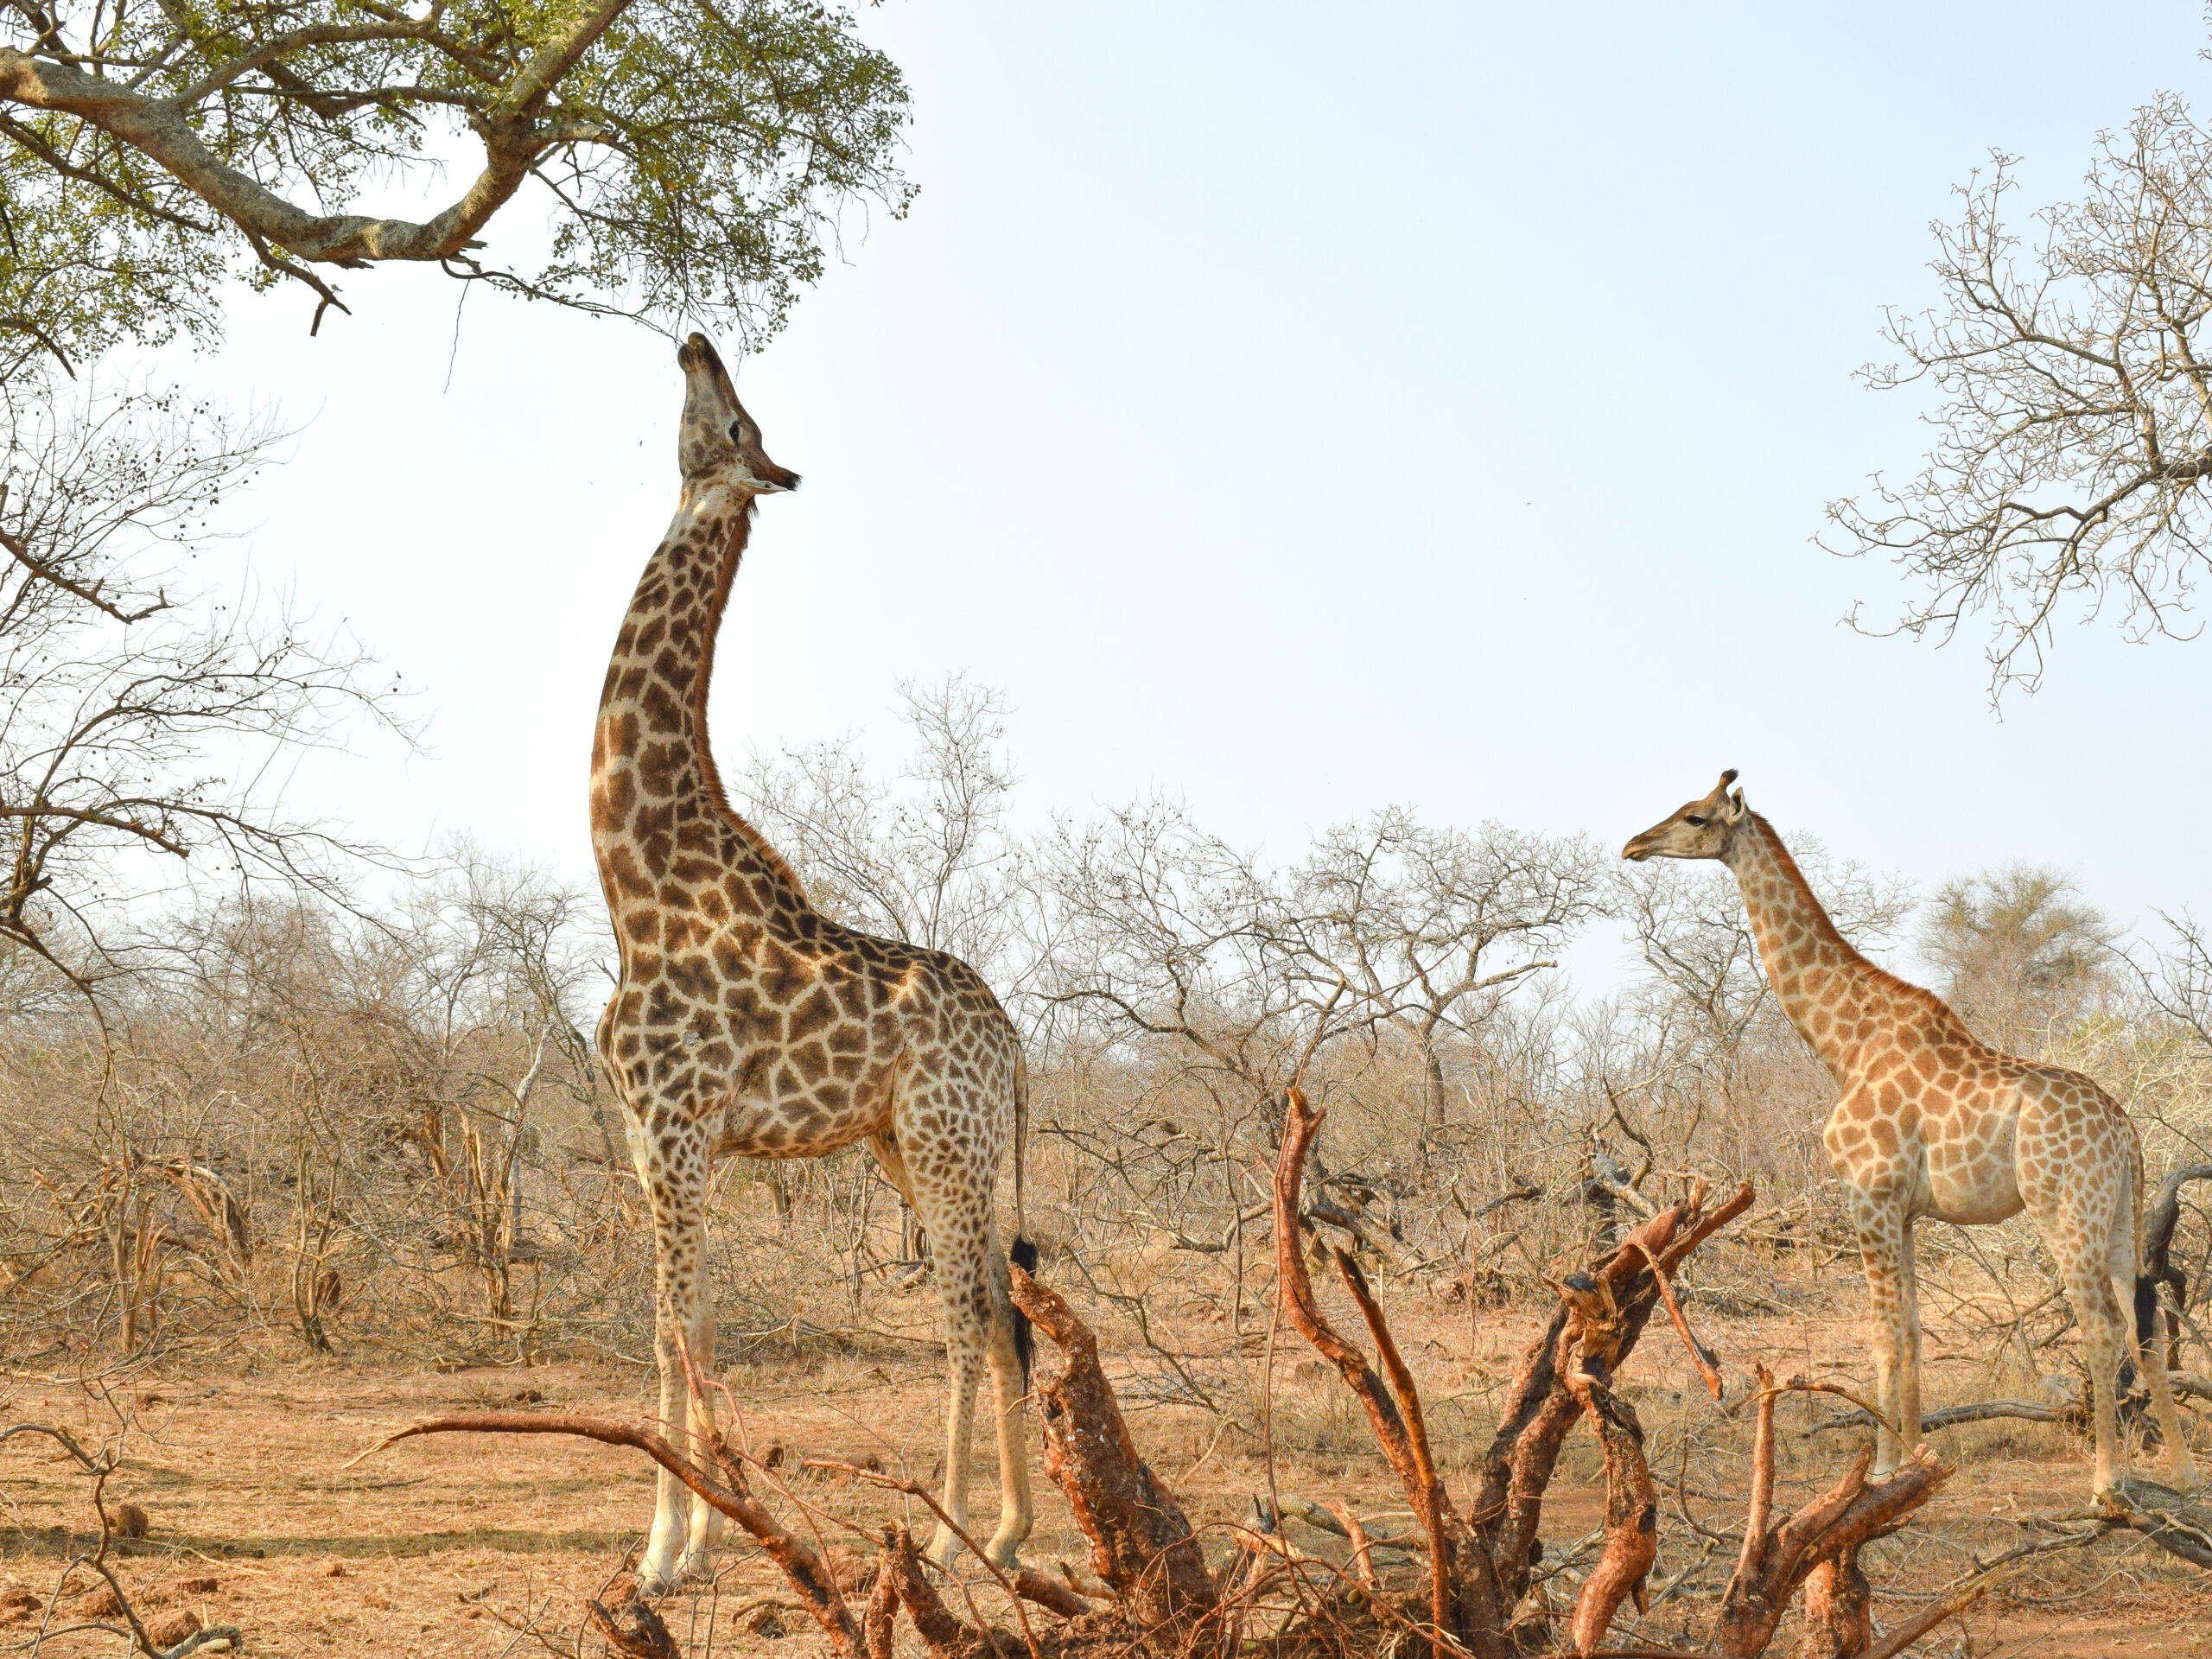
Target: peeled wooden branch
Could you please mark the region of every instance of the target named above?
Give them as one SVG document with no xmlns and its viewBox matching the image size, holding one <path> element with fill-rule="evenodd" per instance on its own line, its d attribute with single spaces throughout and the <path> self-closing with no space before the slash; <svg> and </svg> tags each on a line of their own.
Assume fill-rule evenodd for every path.
<svg viewBox="0 0 2212 1659">
<path fill-rule="evenodd" d="M 933 1495 L 918 1483 L 906 1478 L 864 1469 L 840 1459 L 808 1459 L 802 1460 L 804 1467 L 838 1472 L 853 1478 L 893 1490 L 920 1501 L 982 1565 L 1006 1592 L 1017 1617 L 1030 1659 L 1042 1659 L 1017 1586 L 989 1557 L 963 1526 L 955 1522 Z"/>
<path fill-rule="evenodd" d="M 626 1659 L 681 1659 L 679 1650 L 663 1621 L 648 1604 L 633 1599 L 613 1611 L 594 1598 L 584 1602 L 588 1621 L 612 1649 Z"/>
<path fill-rule="evenodd" d="M 1092 1611 L 1090 1603 L 1068 1586 L 1036 1570 L 1025 1567 L 1016 1571 L 1012 1587 L 1019 1597 L 1037 1604 L 1065 1618 L 1078 1618 Z"/>
<path fill-rule="evenodd" d="M 1763 1368 L 1753 1451 L 1753 1484 L 1742 1555 L 1724 1595 L 1713 1632 L 1713 1649 L 1727 1659 L 1749 1659 L 1765 1651 L 1778 1622 L 1809 1575 L 1824 1562 L 1849 1561 L 1844 1580 L 1827 1579 L 1816 1608 L 1826 1616 L 1849 1623 L 1858 1617 L 1848 1579 L 1859 1548 L 1927 1502 L 1952 1471 L 1923 1447 L 1916 1448 L 1910 1461 L 1879 1482 L 1868 1483 L 1872 1449 L 1862 1446 L 1838 1482 L 1777 1525 L 1768 1526 L 1773 1485 L 1775 1401 L 1793 1384 L 1777 1389 Z"/>
<path fill-rule="evenodd" d="M 751 1496 L 722 1484 L 658 1434 L 618 1423 L 562 1413 L 485 1412 L 453 1414 L 419 1421 L 391 1434 L 342 1465 L 349 1468 L 406 1439 L 442 1433 L 562 1434 L 642 1451 L 706 1503 L 745 1529 L 759 1541 L 829 1637 L 840 1659 L 865 1659 L 863 1636 L 819 1554 L 792 1535 Z"/>
<path fill-rule="evenodd" d="M 1287 1116 L 1274 1181 L 1274 1236 L 1280 1305 L 1292 1326 L 1334 1365 L 1363 1408 L 1378 1446 L 1397 1475 L 1430 1543 L 1432 1618 L 1438 1630 L 1480 1656 L 1500 1650 L 1503 1618 L 1490 1559 L 1450 1502 L 1430 1456 L 1414 1382 L 1355 1262 L 1340 1250 L 1336 1259 L 1392 1376 L 1389 1388 L 1359 1349 L 1327 1324 L 1313 1295 L 1300 1239 L 1300 1191 L 1306 1151 L 1324 1115 L 1310 1109 L 1300 1089 L 1286 1092 Z"/>
<path fill-rule="evenodd" d="M 1857 1547 L 1840 1551 L 1836 1557 L 1818 1562 L 1807 1575 L 1804 1585 L 1805 1627 L 1792 1659 L 1859 1659 L 1872 1641 L 1872 1588 L 1859 1566 Z"/>
<path fill-rule="evenodd" d="M 887 1561 L 880 1561 L 875 1580 L 865 1612 L 863 1624 L 865 1659 L 896 1659 L 895 1620 L 899 1606 L 897 1575 L 889 1570 Z"/>
<path fill-rule="evenodd" d="M 1583 1347 L 1585 1314 L 1564 1294 L 1544 1332 L 1522 1351 L 1497 1432 L 1491 1443 L 1470 1517 L 1495 1569 L 1499 1603 L 1514 1606 L 1527 1592 L 1532 1579 L 1543 1497 L 1565 1437 L 1586 1410 L 1561 1381 Z M 1610 1336 L 1609 1366 L 1616 1368 L 1626 1359 L 1661 1300 L 1660 1277 L 1673 1275 L 1691 1253 L 1751 1205 L 1755 1191 L 1747 1182 L 1716 1208 L 1706 1210 L 1702 1188 L 1637 1227 L 1589 1279 L 1612 1298 L 1618 1326 Z"/>
<path fill-rule="evenodd" d="M 1647 1611 L 1646 1580 L 1656 1554 L 1657 1503 L 1643 1447 L 1643 1433 L 1631 1408 L 1595 1376 L 1578 1369 L 1567 1378 L 1567 1388 L 1584 1407 L 1599 1438 L 1605 1458 L 1606 1503 L 1604 1548 L 1578 1599 L 1570 1630 L 1578 1655 L 1593 1653 L 1609 1629 L 1622 1601 L 1632 1597 L 1639 1611 Z"/>
<path fill-rule="evenodd" d="M 988 1652 L 988 1643 L 948 1609 L 926 1576 L 919 1553 L 903 1523 L 884 1528 L 880 1572 L 893 1579 L 899 1604 L 905 1608 L 933 1659 L 971 1659 L 979 1650 Z"/>
<path fill-rule="evenodd" d="M 1722 1399 L 1724 1389 L 1722 1381 L 1691 1331 L 1669 1280 L 1657 1259 L 1646 1254 L 1646 1259 L 1671 1321 L 1692 1361 L 1715 1402 Z"/>
</svg>

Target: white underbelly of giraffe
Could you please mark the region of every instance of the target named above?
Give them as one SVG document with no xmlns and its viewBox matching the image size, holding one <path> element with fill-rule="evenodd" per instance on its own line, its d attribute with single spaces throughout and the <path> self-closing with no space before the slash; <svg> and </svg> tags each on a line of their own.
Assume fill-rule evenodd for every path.
<svg viewBox="0 0 2212 1659">
<path fill-rule="evenodd" d="M 842 1109 L 830 1110 L 806 1098 L 778 1102 L 741 1097 L 724 1109 L 721 1124 L 713 1141 L 714 1157 L 817 1158 L 853 1144 L 884 1126 L 888 1115 L 856 1109 L 849 1103 L 841 1103 Z"/>
<path fill-rule="evenodd" d="M 1928 1158 L 1922 1185 L 1923 1198 L 1915 1213 L 1963 1225 L 1992 1224 L 2021 1212 L 2024 1203 L 2008 1148 L 2008 1155 L 1971 1161 L 1946 1161 L 1939 1156 Z"/>
</svg>

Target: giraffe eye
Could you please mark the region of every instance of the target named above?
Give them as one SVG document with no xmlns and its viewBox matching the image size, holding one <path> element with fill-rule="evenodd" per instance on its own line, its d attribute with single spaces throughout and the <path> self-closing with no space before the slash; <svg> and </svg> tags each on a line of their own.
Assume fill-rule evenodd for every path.
<svg viewBox="0 0 2212 1659">
<path fill-rule="evenodd" d="M 1708 821 L 1707 817 L 1698 815 L 1688 815 L 1684 821 L 1690 825 L 1702 828 Z"/>
</svg>

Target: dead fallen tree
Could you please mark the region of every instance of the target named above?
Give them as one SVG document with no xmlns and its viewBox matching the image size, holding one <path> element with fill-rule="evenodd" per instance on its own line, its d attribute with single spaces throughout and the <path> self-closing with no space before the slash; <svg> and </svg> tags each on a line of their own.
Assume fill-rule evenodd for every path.
<svg viewBox="0 0 2212 1659">
<path fill-rule="evenodd" d="M 1346 1508 L 1331 1516 L 1354 1549 L 1350 1574 L 1281 1538 L 1237 1530 L 1238 1554 L 1220 1574 L 1207 1572 L 1189 1521 L 1135 1450 L 1097 1364 L 1095 1340 L 1056 1294 L 1017 1274 L 1014 1300 L 1067 1357 L 1065 1370 L 1040 1390 L 1047 1465 L 1092 1544 L 1094 1567 L 1131 1614 L 1133 1642 L 1185 1659 L 1235 1652 L 1267 1591 L 1291 1589 L 1294 1611 L 1275 1630 L 1275 1649 L 1365 1654 L 1412 1634 L 1432 1652 L 1497 1659 L 1554 1649 L 1543 1604 L 1527 1604 L 1544 1497 L 1568 1431 L 1588 1420 L 1605 1452 L 1607 1501 L 1603 1548 L 1573 1611 L 1569 1637 L 1578 1654 L 1599 1653 L 1619 1606 L 1633 1599 L 1640 1608 L 1656 1549 L 1657 1507 L 1636 1414 L 1611 1383 L 1653 1314 L 1663 1306 L 1702 1374 L 1719 1382 L 1671 1292 L 1671 1274 L 1694 1249 L 1751 1206 L 1748 1185 L 1708 1211 L 1700 1192 L 1647 1218 L 1594 1272 L 1567 1280 L 1550 1325 L 1525 1351 L 1471 1510 L 1460 1513 L 1439 1476 L 1418 1389 L 1357 1261 L 1340 1248 L 1331 1254 L 1374 1344 L 1375 1359 L 1328 1323 L 1313 1291 L 1300 1229 L 1301 1171 L 1319 1116 L 1291 1090 L 1273 1193 L 1279 1298 L 1286 1320 L 1338 1370 L 1405 1491 L 1428 1563 L 1424 1583 L 1394 1592 L 1372 1569 L 1364 1528 Z M 1714 1624 L 1711 1650 L 1733 1656 L 1764 1652 L 1786 1609 L 1809 1586 L 1808 1613 L 1833 1659 L 1866 1654 L 1872 1624 L 1858 1550 L 1926 1502 L 1949 1472 L 1926 1452 L 1881 1482 L 1866 1478 L 1872 1452 L 1862 1452 L 1833 1488 L 1771 1525 L 1775 1399 L 1791 1388 L 1762 1377 L 1747 1541 Z"/>
<path fill-rule="evenodd" d="M 960 1533 L 986 1577 L 939 1578 L 902 1525 L 875 1531 L 873 1574 L 845 1580 L 751 1493 L 750 1481 L 777 1477 L 715 1435 L 695 1459 L 652 1432 L 563 1414 L 468 1413 L 412 1425 L 381 1444 L 435 1432 L 565 1433 L 641 1451 L 758 1540 L 842 1659 L 891 1659 L 901 1612 L 932 1659 L 1225 1659 L 1261 1645 L 1279 1659 L 1350 1659 L 1379 1651 L 1498 1659 L 1560 1651 L 1663 1659 L 1676 1649 L 1607 1643 L 1622 1608 L 1646 1609 L 1660 1516 L 1640 1423 L 1614 1382 L 1653 1317 L 1663 1313 L 1717 1398 L 1721 1379 L 1684 1315 L 1673 1277 L 1695 1250 L 1751 1208 L 1748 1184 L 1709 1207 L 1702 1186 L 1647 1217 L 1590 1269 L 1564 1280 L 1550 1320 L 1523 1352 L 1470 1506 L 1461 1510 L 1440 1477 L 1419 1389 L 1371 1286 L 1349 1251 L 1329 1253 L 1366 1330 L 1367 1348 L 1332 1326 L 1313 1293 L 1300 1198 L 1306 1154 L 1322 1117 L 1292 1090 L 1271 1197 L 1278 1295 L 1284 1322 L 1334 1366 L 1403 1489 L 1415 1526 L 1383 1541 L 1421 1559 L 1399 1569 L 1376 1561 L 1376 1540 L 1350 1506 L 1270 1497 L 1245 1524 L 1201 1528 L 1137 1449 L 1088 1326 L 1060 1294 L 1015 1268 L 1013 1297 L 1062 1357 L 1056 1374 L 1036 1383 L 1046 1470 L 1065 1496 L 1089 1545 L 1095 1579 L 999 1571 Z M 1951 1472 L 1924 1447 L 1890 1476 L 1870 1478 L 1871 1449 L 1861 1449 L 1833 1484 L 1785 1515 L 1776 1515 L 1776 1406 L 1784 1394 L 1836 1389 L 1773 1377 L 1758 1370 L 1751 1486 L 1738 1562 L 1697 1651 L 1744 1659 L 1768 1652 L 1787 1613 L 1802 1602 L 1800 1659 L 1891 1659 L 2019 1568 L 2010 1557 L 1947 1591 L 1878 1640 L 1862 1551 L 1924 1505 Z M 1586 1421 L 1603 1450 L 1605 1510 L 1598 1556 L 1564 1622 L 1535 1586 L 1544 1501 L 1567 1435 Z M 2164 1490 L 2136 1484 L 2053 1547 L 2074 1548 L 2125 1528 L 2189 1559 L 2212 1561 L 2212 1518 Z M 674 1643 L 648 1609 L 601 1608 L 592 1623 L 621 1653 L 676 1659 Z M 1351 1557 L 1340 1564 L 1292 1544 L 1281 1525 L 1288 1512 L 1344 1539 Z M 900 1491 L 944 1518 L 935 1499 L 914 1481 L 814 1459 L 809 1465 Z M 1209 1563 L 1208 1538 L 1230 1545 L 1224 1562 Z"/>
</svg>

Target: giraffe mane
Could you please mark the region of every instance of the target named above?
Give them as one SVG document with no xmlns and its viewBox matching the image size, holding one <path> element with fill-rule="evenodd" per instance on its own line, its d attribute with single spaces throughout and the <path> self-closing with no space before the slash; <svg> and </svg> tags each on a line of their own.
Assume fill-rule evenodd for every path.
<svg viewBox="0 0 2212 1659">
<path fill-rule="evenodd" d="M 1781 836 L 1764 816 L 1753 810 L 1750 819 L 1772 849 L 1777 864 L 1787 880 L 1798 888 L 1815 920 L 1815 928 L 1825 940 L 1842 950 L 1863 975 L 1889 994 L 1919 1005 L 1925 1014 L 1958 1040 L 1979 1046 L 1979 1042 L 1948 1004 L 1932 991 L 1905 980 L 1867 958 L 1841 934 Z"/>
<path fill-rule="evenodd" d="M 692 708 L 697 737 L 697 754 L 706 795 L 714 810 L 753 849 L 773 877 L 786 883 L 803 907 L 813 908 L 804 883 L 784 856 L 770 842 L 763 832 L 732 807 L 715 759 L 708 727 L 708 702 L 719 632 L 738 567 L 747 545 L 756 504 L 749 496 L 737 515 L 736 524 L 717 564 L 715 595 L 703 631 L 700 669 L 693 691 Z"/>
</svg>

